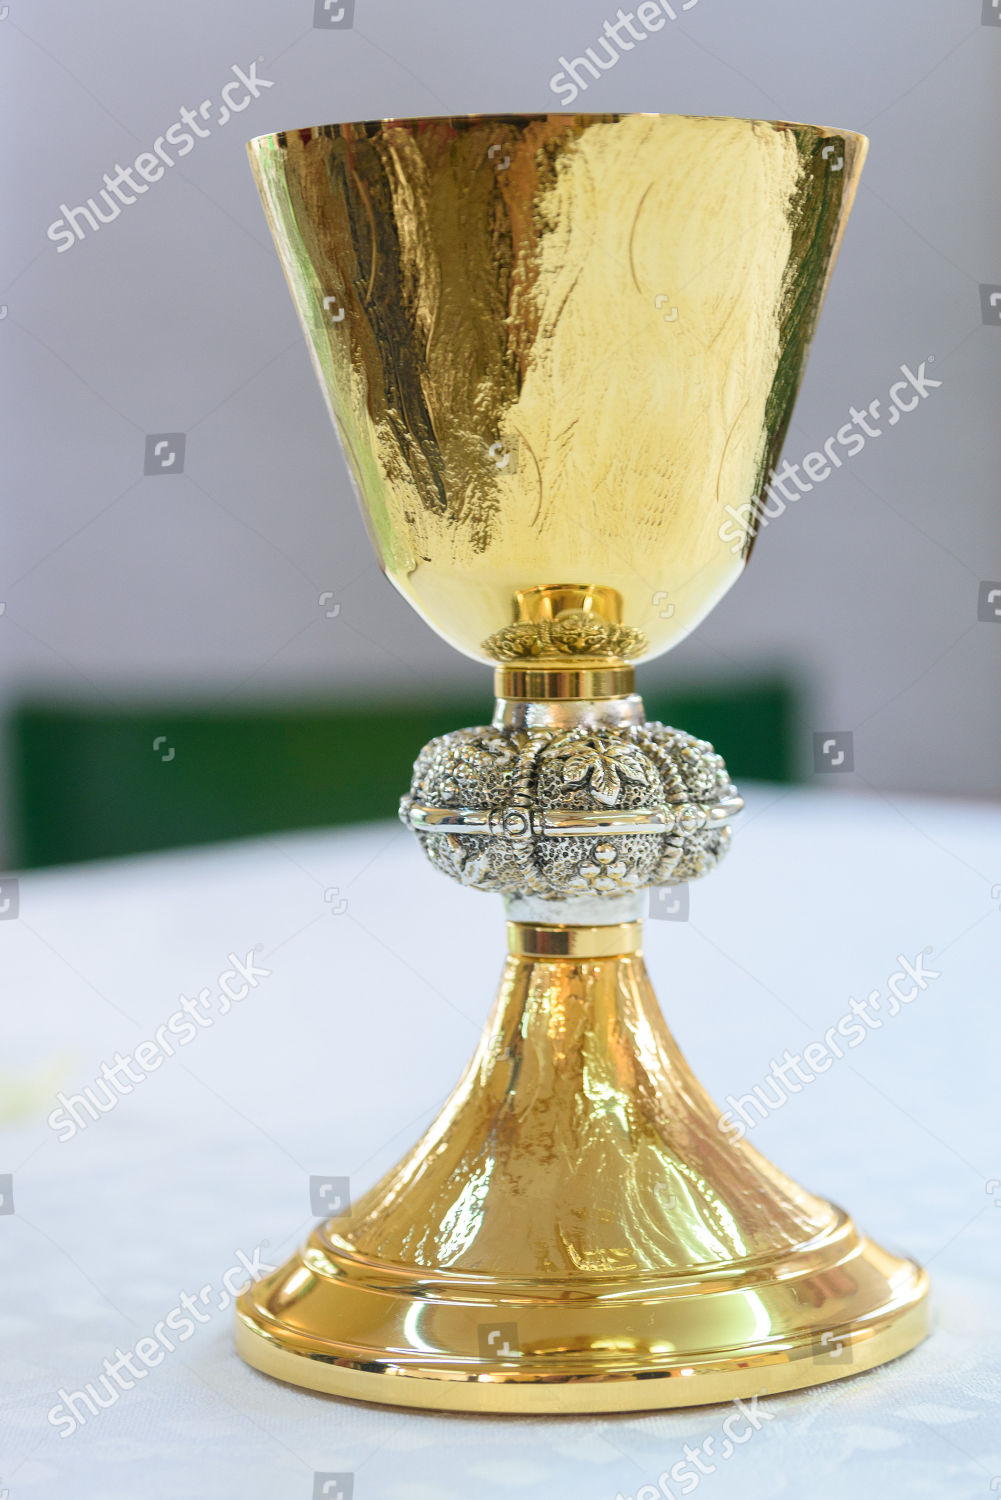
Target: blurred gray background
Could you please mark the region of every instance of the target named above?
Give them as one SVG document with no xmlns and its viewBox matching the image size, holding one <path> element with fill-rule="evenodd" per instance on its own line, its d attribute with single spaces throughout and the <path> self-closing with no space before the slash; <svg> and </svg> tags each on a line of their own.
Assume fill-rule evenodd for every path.
<svg viewBox="0 0 1001 1500">
<path fill-rule="evenodd" d="M 252 704 L 347 696 L 490 693 L 486 676 L 421 625 L 377 571 L 245 161 L 244 139 L 277 128 L 376 116 L 560 109 L 548 80 L 596 39 L 616 10 L 609 0 L 483 5 L 241 0 L 150 6 L 11 0 L 0 29 L 8 119 L 2 285 L 8 467 L 0 571 L 0 716 L 20 702 Z M 832 4 L 681 0 L 672 19 L 589 85 L 573 107 L 790 118 L 864 131 L 872 146 L 786 447 L 796 461 L 891 387 L 905 364 L 941 381 L 913 410 L 765 529 L 746 575 L 690 642 L 644 671 L 646 691 L 779 672 L 797 683 L 805 706 L 794 749 L 798 770 L 810 776 L 814 730 L 853 732 L 856 786 L 984 795 L 1001 791 L 1000 594 L 997 422 L 1001 270 L 997 177 L 1001 8 L 987 0 L 840 0 Z M 204 100 L 206 136 L 111 221 L 60 252 L 46 231 L 67 206 L 79 205 Z M 148 434 L 185 434 L 183 466 L 143 475 Z M 238 86 L 227 97 L 247 105 L 221 123 L 223 88 L 256 64 L 258 98 Z"/>
</svg>

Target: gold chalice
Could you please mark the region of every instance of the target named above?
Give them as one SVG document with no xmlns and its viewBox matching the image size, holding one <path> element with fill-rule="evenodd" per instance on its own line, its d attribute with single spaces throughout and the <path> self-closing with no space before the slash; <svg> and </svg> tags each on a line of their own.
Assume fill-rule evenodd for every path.
<svg viewBox="0 0 1001 1500">
<path fill-rule="evenodd" d="M 865 155 L 862 136 L 786 122 L 614 113 L 407 119 L 316 127 L 261 137 L 249 149 L 261 196 L 382 567 L 420 615 L 458 649 L 496 668 L 494 723 L 445 735 L 422 750 L 401 814 L 438 870 L 506 899 L 509 952 L 495 1008 L 476 1054 L 437 1121 L 403 1161 L 343 1215 L 318 1226 L 297 1256 L 239 1299 L 238 1350 L 255 1367 L 304 1387 L 377 1402 L 480 1412 L 593 1412 L 691 1405 L 813 1385 L 894 1359 L 927 1334 L 926 1276 L 915 1264 L 879 1249 L 837 1208 L 797 1186 L 730 1131 L 686 1065 L 662 1020 L 640 953 L 644 891 L 702 876 L 724 852 L 740 799 L 712 746 L 645 718 L 633 664 L 666 650 L 692 630 L 736 579 L 752 546 L 760 497 L 777 463 L 812 333 Z"/>
</svg>

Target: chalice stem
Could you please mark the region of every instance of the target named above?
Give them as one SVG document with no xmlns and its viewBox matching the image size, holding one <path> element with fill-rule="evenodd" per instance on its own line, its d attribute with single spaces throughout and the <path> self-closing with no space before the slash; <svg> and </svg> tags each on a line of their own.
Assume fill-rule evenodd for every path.
<svg viewBox="0 0 1001 1500">
<path fill-rule="evenodd" d="M 500 992 L 480 1044 L 443 1111 L 413 1150 L 345 1214 L 317 1228 L 304 1250 L 241 1299 L 238 1340 L 244 1357 L 273 1375 L 331 1392 L 387 1402 L 476 1411 L 595 1411 L 696 1404 L 801 1387 L 859 1371 L 905 1352 L 927 1332 L 924 1273 L 865 1239 L 843 1212 L 795 1185 L 744 1141 L 734 1140 L 682 1056 L 662 1017 L 639 949 L 641 923 L 580 927 L 512 922 Z"/>
</svg>

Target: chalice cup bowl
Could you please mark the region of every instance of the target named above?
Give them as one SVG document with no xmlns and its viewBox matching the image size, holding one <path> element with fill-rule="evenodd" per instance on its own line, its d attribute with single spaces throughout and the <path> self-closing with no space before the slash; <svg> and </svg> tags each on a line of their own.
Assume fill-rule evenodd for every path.
<svg viewBox="0 0 1001 1500">
<path fill-rule="evenodd" d="M 444 735 L 421 750 L 401 815 L 438 871 L 505 900 L 509 949 L 495 1006 L 475 1055 L 437 1120 L 404 1159 L 346 1212 L 319 1225 L 293 1260 L 243 1293 L 237 1316 L 238 1352 L 256 1368 L 299 1386 L 374 1402 L 475 1412 L 556 1413 L 659 1409 L 790 1390 L 853 1374 L 904 1354 L 928 1333 L 926 1274 L 867 1239 L 844 1212 L 792 1182 L 751 1147 L 696 1082 L 663 1021 L 640 952 L 646 895 L 705 875 L 725 851 L 741 800 L 711 744 L 645 718 L 633 668 L 687 636 L 735 580 L 747 560 L 865 153 L 863 136 L 795 123 L 648 114 L 534 115 L 384 120 L 264 135 L 248 148 L 268 219 L 383 570 L 424 619 L 459 650 L 495 668 L 494 721 Z"/>
</svg>

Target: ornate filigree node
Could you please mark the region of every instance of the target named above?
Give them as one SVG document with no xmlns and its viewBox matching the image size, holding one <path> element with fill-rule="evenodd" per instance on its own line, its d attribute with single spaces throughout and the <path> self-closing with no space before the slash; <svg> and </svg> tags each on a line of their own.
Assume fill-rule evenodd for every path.
<svg viewBox="0 0 1001 1500">
<path fill-rule="evenodd" d="M 559 745 L 552 753 L 562 761 L 563 786 L 573 788 L 586 786 L 594 800 L 606 808 L 618 804 L 624 784 L 635 784 L 645 787 L 650 785 L 647 760 L 632 746 L 615 743 L 593 734 L 582 741 L 571 739 Z"/>
<path fill-rule="evenodd" d="M 494 660 L 505 661 L 544 657 L 582 656 L 624 660 L 643 654 L 648 644 L 646 636 L 637 628 L 610 622 L 583 609 L 569 609 L 559 613 L 554 620 L 523 621 L 506 627 L 483 641 L 483 650 Z"/>
<path fill-rule="evenodd" d="M 730 841 L 726 818 L 741 806 L 723 761 L 710 744 L 658 723 L 619 726 L 515 729 L 488 727 L 461 729 L 429 742 L 417 759 L 410 793 L 401 803 L 401 819 L 415 831 L 432 865 L 465 884 L 507 895 L 564 899 L 577 894 L 618 896 L 654 885 L 673 884 L 702 876 L 719 861 Z"/>
</svg>

